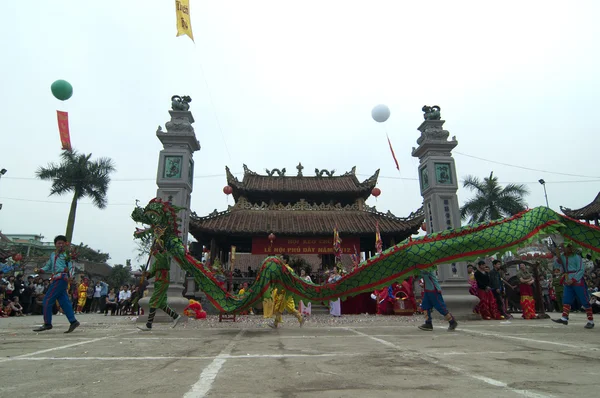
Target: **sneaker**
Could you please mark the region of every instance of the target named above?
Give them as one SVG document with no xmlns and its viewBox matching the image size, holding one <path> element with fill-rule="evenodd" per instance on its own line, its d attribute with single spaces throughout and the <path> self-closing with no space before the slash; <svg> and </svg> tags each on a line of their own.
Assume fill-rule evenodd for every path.
<svg viewBox="0 0 600 398">
<path fill-rule="evenodd" d="M 594 324 L 595 323 L 591 322 L 588 321 L 584 328 L 587 329 L 592 329 L 594 328 Z"/>
<path fill-rule="evenodd" d="M 178 324 L 182 317 L 182 315 L 179 315 L 173 320 L 171 328 L 175 328 L 177 324 Z"/>
<path fill-rule="evenodd" d="M 144 331 L 151 331 L 152 329 L 152 327 L 147 324 L 143 327 L 139 327 L 138 325 L 138 329 Z"/>
<path fill-rule="evenodd" d="M 433 327 L 431 323 L 425 323 L 422 325 L 421 325 L 417 327 L 421 330 L 428 331 L 433 331 Z"/>
<path fill-rule="evenodd" d="M 457 328 L 458 322 L 454 320 L 449 323 L 448 331 L 453 331 Z"/>
<path fill-rule="evenodd" d="M 276 322 L 270 322 L 266 324 L 268 325 L 266 326 L 268 326 L 273 329 L 277 329 L 277 324 L 274 323 Z"/>
<path fill-rule="evenodd" d="M 300 327 L 302 327 L 304 324 L 306 320 L 304 317 L 301 317 L 301 320 L 299 322 Z"/>
<path fill-rule="evenodd" d="M 48 330 L 50 330 L 54 327 L 51 325 L 47 325 L 45 324 L 36 329 L 33 329 L 34 332 L 40 332 Z"/>
<path fill-rule="evenodd" d="M 568 320 L 565 320 L 561 318 L 557 319 L 552 319 L 553 322 L 558 323 L 565 325 L 568 325 Z"/>
<path fill-rule="evenodd" d="M 65 334 L 73 332 L 79 325 L 81 324 L 77 321 L 71 323 L 68 330 L 64 332 Z"/>
</svg>

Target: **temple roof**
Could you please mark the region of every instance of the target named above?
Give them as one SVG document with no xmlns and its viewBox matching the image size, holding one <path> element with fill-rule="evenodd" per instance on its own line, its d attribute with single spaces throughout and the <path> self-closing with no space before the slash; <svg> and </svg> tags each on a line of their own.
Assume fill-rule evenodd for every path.
<svg viewBox="0 0 600 398">
<path fill-rule="evenodd" d="M 595 199 L 589 204 L 579 209 L 574 209 L 574 210 L 560 206 L 561 211 L 567 216 L 579 220 L 595 220 L 600 218 L 600 194 L 599 192 Z"/>
<path fill-rule="evenodd" d="M 313 176 L 304 175 L 303 171 L 304 167 L 300 164 L 295 168 L 299 171 L 294 176 L 286 175 L 286 168 L 266 170 L 267 175 L 261 175 L 251 170 L 244 164 L 244 176 L 240 182 L 230 171 L 226 166 L 227 183 L 232 189 L 236 202 L 241 195 L 253 199 L 267 200 L 279 195 L 295 196 L 298 200 L 300 195 L 305 199 L 314 199 L 318 197 L 350 197 L 367 199 L 370 195 L 377 182 L 379 170 L 363 182 L 359 181 L 356 176 L 356 167 L 341 175 L 335 175 L 335 170 L 315 169 Z"/>
<path fill-rule="evenodd" d="M 272 233 L 284 235 L 329 235 L 336 226 L 341 234 L 366 235 L 375 233 L 376 224 L 378 221 L 381 234 L 394 235 L 409 235 L 417 232 L 424 219 L 422 208 L 404 218 L 397 217 L 390 212 L 385 213 L 379 212 L 373 207 L 365 206 L 362 210 L 356 205 L 342 205 L 310 204 L 304 201 L 294 204 L 269 204 L 263 203 L 259 205 L 247 203 L 242 207 L 231 207 L 225 211 L 219 212 L 215 211 L 207 216 L 199 217 L 194 213 L 191 217 L 189 227 L 190 233 L 198 239 L 200 234 L 267 234 Z"/>
</svg>

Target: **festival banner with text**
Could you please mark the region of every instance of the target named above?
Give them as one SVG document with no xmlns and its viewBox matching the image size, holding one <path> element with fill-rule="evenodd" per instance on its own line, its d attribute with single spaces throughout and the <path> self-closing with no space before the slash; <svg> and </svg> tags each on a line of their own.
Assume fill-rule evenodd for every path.
<svg viewBox="0 0 600 398">
<path fill-rule="evenodd" d="M 269 255 L 273 255 L 288 254 L 292 255 L 307 254 L 334 254 L 333 247 L 333 237 L 317 237 L 313 238 L 299 237 L 277 237 L 272 242 L 266 237 L 252 237 L 252 254 Z M 341 245 L 343 254 L 354 254 L 354 246 L 360 248 L 360 238 L 356 237 L 342 237 L 342 241 Z"/>
<path fill-rule="evenodd" d="M 58 126 L 59 130 L 60 138 L 63 150 L 71 151 L 72 149 L 70 139 L 69 127 L 68 118 L 68 113 L 61 111 L 57 111 Z"/>
<path fill-rule="evenodd" d="M 194 41 L 192 30 L 190 14 L 189 0 L 176 0 L 176 7 L 177 29 L 177 37 L 184 35 L 188 35 Z"/>
</svg>

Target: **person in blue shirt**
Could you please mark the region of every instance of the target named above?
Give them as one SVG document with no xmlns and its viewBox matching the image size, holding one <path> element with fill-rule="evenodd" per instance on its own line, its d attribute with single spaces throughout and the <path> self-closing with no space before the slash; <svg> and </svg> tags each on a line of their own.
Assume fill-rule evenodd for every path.
<svg viewBox="0 0 600 398">
<path fill-rule="evenodd" d="M 426 311 L 426 319 L 424 324 L 418 328 L 425 331 L 431 331 L 433 330 L 431 313 L 434 308 L 449 322 L 449 331 L 455 330 L 458 324 L 456 320 L 448 310 L 442 296 L 441 288 L 434 272 L 430 271 L 421 270 L 420 275 L 424 282 L 424 293 L 421 305 L 422 309 Z"/>
<path fill-rule="evenodd" d="M 101 287 L 100 294 L 100 313 L 103 313 L 105 310 L 106 302 L 106 298 L 108 294 L 108 289 L 109 285 L 103 281 L 100 281 L 99 283 Z"/>
<path fill-rule="evenodd" d="M 564 248 L 562 256 L 558 250 L 557 251 L 554 263 L 554 269 L 559 269 L 562 275 L 561 282 L 564 286 L 563 297 L 563 310 L 562 317 L 558 319 L 553 319 L 553 322 L 559 323 L 567 325 L 571 307 L 577 299 L 582 306 L 586 311 L 588 321 L 584 328 L 589 329 L 594 328 L 593 313 L 590 303 L 590 296 L 586 285 L 584 276 L 585 268 L 583 262 L 582 257 L 575 252 L 572 244 L 567 244 Z"/>
<path fill-rule="evenodd" d="M 44 324 L 33 331 L 40 332 L 52 329 L 52 311 L 57 299 L 70 324 L 69 328 L 65 333 L 72 333 L 80 324 L 75 318 L 72 306 L 67 292 L 68 282 L 74 273 L 74 268 L 66 248 L 67 239 L 64 235 L 55 236 L 54 243 L 56 248 L 55 252 L 51 253 L 50 257 L 44 266 L 34 271 L 38 273 L 52 273 L 51 282 L 45 295 L 42 305 Z"/>
</svg>

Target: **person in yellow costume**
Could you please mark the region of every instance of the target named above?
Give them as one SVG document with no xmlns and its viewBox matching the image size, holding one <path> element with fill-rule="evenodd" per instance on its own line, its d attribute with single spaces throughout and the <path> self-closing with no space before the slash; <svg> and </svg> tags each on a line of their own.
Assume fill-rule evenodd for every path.
<svg viewBox="0 0 600 398">
<path fill-rule="evenodd" d="M 249 286 L 248 282 L 244 282 L 242 285 L 242 288 L 239 290 L 238 295 L 242 295 L 247 291 L 249 290 Z M 247 311 L 243 311 L 245 312 L 240 313 L 240 315 L 246 315 L 251 314 L 249 315 L 254 315 L 253 309 L 251 308 Z"/>
<path fill-rule="evenodd" d="M 274 299 L 273 299 L 276 294 L 277 290 L 276 288 L 269 288 L 265 293 L 263 296 L 263 318 L 267 319 L 273 317 Z"/>
<path fill-rule="evenodd" d="M 89 279 L 86 277 L 84 277 L 82 283 L 79 285 L 78 290 L 78 301 L 76 314 L 81 314 L 84 307 L 86 303 L 87 297 L 87 290 L 89 283 Z"/>
<path fill-rule="evenodd" d="M 294 315 L 298 320 L 301 328 L 305 321 L 301 314 L 296 309 L 294 300 L 292 296 L 287 294 L 288 293 L 282 289 L 277 291 L 273 298 L 274 303 L 273 312 L 275 318 L 273 322 L 267 325 L 275 330 L 281 322 L 282 324 L 282 315 L 285 310 Z M 283 262 L 289 271 L 293 272 L 293 270 L 288 264 L 289 260 L 289 256 L 285 253 L 282 257 Z"/>
</svg>

